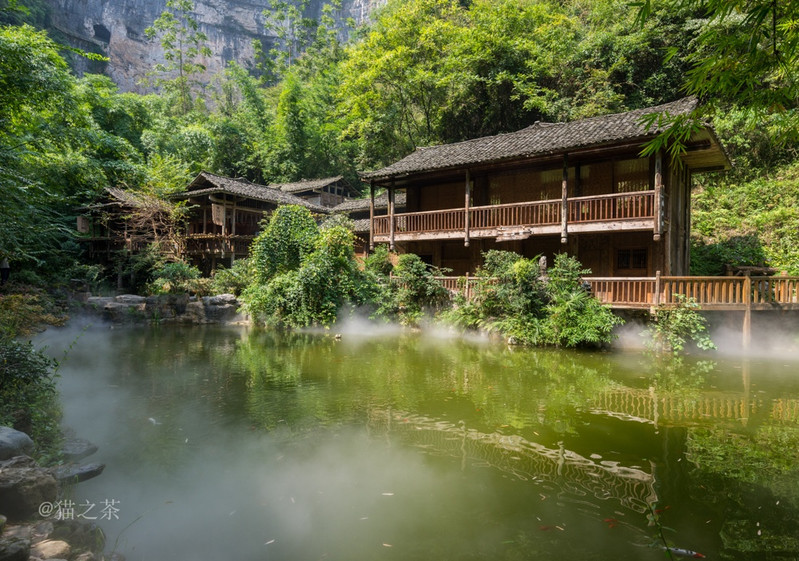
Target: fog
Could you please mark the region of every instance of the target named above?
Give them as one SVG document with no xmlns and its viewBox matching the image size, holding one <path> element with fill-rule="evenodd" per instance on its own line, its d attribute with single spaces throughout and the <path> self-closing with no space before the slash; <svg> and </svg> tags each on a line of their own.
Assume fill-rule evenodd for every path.
<svg viewBox="0 0 799 561">
<path fill-rule="evenodd" d="M 214 373 L 199 366 L 187 374 L 177 373 L 179 359 L 166 367 L 153 365 L 142 348 L 138 357 L 136 343 L 119 345 L 119 339 L 136 338 L 136 331 L 96 323 L 88 327 L 78 322 L 71 328 L 50 330 L 36 340 L 55 356 L 70 348 L 58 371 L 65 427 L 100 446 L 98 452 L 85 461 L 105 462 L 108 467 L 100 477 L 77 485 L 70 493 L 75 503 L 97 505 L 88 515 L 99 516 L 105 502 L 115 500 L 119 519 L 96 520 L 107 534 L 107 551 L 121 551 L 129 561 L 159 559 L 211 560 L 230 559 L 372 559 L 396 550 L 414 551 L 409 535 L 428 535 L 434 525 L 437 532 L 458 531 L 460 516 L 447 512 L 454 505 L 431 499 L 444 488 L 458 488 L 459 476 L 444 475 L 421 454 L 393 446 L 389 440 L 370 436 L 365 426 L 330 423 L 309 429 L 284 426 L 271 432 L 256 430 L 241 416 L 221 413 L 224 403 L 213 403 L 205 389 L 196 391 L 188 385 L 213 379 Z M 361 327 L 357 321 L 341 326 L 346 337 L 355 336 Z"/>
</svg>

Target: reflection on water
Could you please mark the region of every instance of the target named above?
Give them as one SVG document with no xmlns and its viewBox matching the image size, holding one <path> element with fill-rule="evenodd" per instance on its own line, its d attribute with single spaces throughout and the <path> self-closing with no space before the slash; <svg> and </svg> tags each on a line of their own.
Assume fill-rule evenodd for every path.
<svg viewBox="0 0 799 561">
<path fill-rule="evenodd" d="M 108 464 L 103 475 L 74 489 L 78 501 L 119 500 L 119 520 L 102 521 L 110 543 L 132 560 L 169 559 L 663 559 L 657 529 L 648 518 L 649 504 L 658 509 L 670 544 L 727 560 L 799 557 L 799 381 L 796 360 L 654 360 L 646 355 L 529 350 L 413 334 L 345 335 L 341 342 L 322 334 L 285 334 L 224 328 L 157 328 L 149 329 L 90 329 L 80 336 L 60 370 L 65 425 L 101 446 L 94 460 Z M 73 341 L 77 332 L 52 330 L 40 338 L 56 356 Z"/>
</svg>

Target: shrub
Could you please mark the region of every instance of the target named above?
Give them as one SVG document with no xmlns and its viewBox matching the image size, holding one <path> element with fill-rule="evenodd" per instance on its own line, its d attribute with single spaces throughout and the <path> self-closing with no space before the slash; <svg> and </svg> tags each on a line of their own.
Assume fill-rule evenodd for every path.
<svg viewBox="0 0 799 561">
<path fill-rule="evenodd" d="M 590 269 L 584 269 L 577 259 L 564 254 L 555 255 L 553 267 L 548 270 L 548 281 L 546 285 L 546 293 L 549 301 L 546 307 L 546 316 L 543 326 L 544 339 L 549 344 L 568 347 L 599 346 L 612 342 L 612 329 L 624 321 L 614 315 L 608 306 L 604 306 L 587 292 L 581 276 L 590 274 Z"/>
<path fill-rule="evenodd" d="M 171 294 L 191 292 L 197 292 L 200 284 L 196 282 L 200 279 L 201 274 L 198 268 L 182 261 L 178 261 L 164 264 L 153 271 L 154 280 L 149 284 L 148 289 L 151 294 Z"/>
<path fill-rule="evenodd" d="M 473 285 L 472 298 L 468 301 L 462 298 L 457 299 L 455 308 L 443 314 L 444 319 L 461 327 L 472 329 L 481 328 L 500 332 L 505 336 L 513 337 L 521 343 L 532 344 L 540 344 L 540 321 L 545 301 L 536 258 L 527 259 L 514 252 L 494 250 L 483 253 L 484 263 L 476 272 L 477 282 Z"/>
<path fill-rule="evenodd" d="M 399 256 L 397 264 L 393 269 L 394 281 L 388 285 L 383 295 L 377 311 L 378 315 L 391 319 L 397 319 L 404 325 L 417 325 L 426 312 L 434 313 L 450 302 L 450 294 L 435 277 L 442 272 L 438 269 L 433 268 L 424 263 L 420 257 L 414 254 L 404 254 Z"/>
<path fill-rule="evenodd" d="M 252 261 L 249 259 L 240 259 L 235 261 L 230 268 L 217 268 L 211 282 L 211 291 L 217 294 L 229 293 L 238 296 L 245 290 L 252 280 L 254 276 Z"/>
<path fill-rule="evenodd" d="M 315 245 L 315 250 L 304 257 L 297 268 L 274 275 L 265 283 L 255 283 L 243 292 L 246 310 L 260 321 L 271 325 L 293 327 L 304 327 L 312 325 L 330 325 L 335 321 L 342 306 L 349 301 L 357 305 L 365 303 L 370 290 L 363 287 L 367 282 L 366 276 L 358 269 L 353 250 L 354 234 L 344 225 L 334 225 L 321 231 Z"/>
<path fill-rule="evenodd" d="M 582 276 L 591 272 L 583 269 L 577 259 L 564 255 L 557 255 L 553 267 L 549 269 L 545 280 L 540 277 L 537 258 L 528 260 L 513 252 L 491 250 L 484 253 L 484 265 L 475 273 L 478 279 L 470 301 L 459 298 L 454 309 L 443 314 L 444 319 L 461 327 L 494 330 L 523 344 L 575 347 L 603 345 L 611 341 L 613 327 L 622 321 L 587 292 L 582 283 Z"/>
<path fill-rule="evenodd" d="M 60 415 L 54 377 L 55 362 L 40 352 L 33 349 L 31 343 L 21 343 L 10 339 L 0 338 L 0 425 L 9 425 L 30 435 L 37 445 L 37 455 L 42 459 L 48 460 L 57 451 L 60 438 Z"/>
<path fill-rule="evenodd" d="M 256 283 L 264 285 L 277 275 L 298 269 L 304 259 L 316 249 L 320 232 L 308 208 L 294 205 L 285 205 L 277 208 L 256 238 L 252 242 L 251 251 Z"/>
<path fill-rule="evenodd" d="M 364 270 L 379 277 L 387 279 L 392 272 L 394 267 L 390 259 L 390 251 L 386 245 L 377 245 L 373 252 L 366 256 L 363 262 Z"/>
<path fill-rule="evenodd" d="M 683 351 L 687 342 L 692 341 L 699 349 L 706 350 L 717 348 L 707 333 L 706 320 L 699 312 L 700 307 L 693 298 L 687 298 L 683 295 L 675 294 L 677 304 L 673 306 L 659 306 L 656 311 L 654 319 L 645 332 L 648 337 L 647 345 L 652 350 L 659 353 L 668 352 L 678 354 Z"/>
</svg>

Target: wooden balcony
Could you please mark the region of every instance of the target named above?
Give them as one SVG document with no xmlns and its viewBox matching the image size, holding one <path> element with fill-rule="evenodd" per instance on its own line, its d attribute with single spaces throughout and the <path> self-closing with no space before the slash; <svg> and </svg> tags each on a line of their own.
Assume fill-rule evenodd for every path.
<svg viewBox="0 0 799 561">
<path fill-rule="evenodd" d="M 550 200 L 483 206 L 397 214 L 391 215 L 375 216 L 373 222 L 374 242 L 391 242 L 392 236 L 395 241 L 476 238 L 522 239 L 532 235 L 561 234 L 565 223 L 567 232 L 577 233 L 622 230 L 653 230 L 655 226 L 655 191 L 644 191 L 585 197 L 567 198 L 565 214 L 562 200 Z"/>
<path fill-rule="evenodd" d="M 195 234 L 186 236 L 186 254 L 192 256 L 199 256 L 204 255 L 211 256 L 224 257 L 233 255 L 237 257 L 245 257 L 249 255 L 249 248 L 254 236 L 229 235 L 199 234 Z"/>
</svg>

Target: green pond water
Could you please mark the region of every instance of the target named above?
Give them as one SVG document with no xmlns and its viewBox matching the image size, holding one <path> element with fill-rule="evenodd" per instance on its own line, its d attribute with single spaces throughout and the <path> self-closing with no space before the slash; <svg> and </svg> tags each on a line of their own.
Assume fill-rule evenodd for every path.
<svg viewBox="0 0 799 561">
<path fill-rule="evenodd" d="M 699 552 L 711 559 L 799 559 L 799 360 L 795 357 L 746 358 L 688 357 L 680 361 L 655 359 L 640 352 L 584 353 L 513 348 L 484 341 L 371 329 L 336 339 L 322 333 L 279 334 L 241 328 L 161 328 L 50 330 L 39 339 L 55 357 L 72 344 L 59 372 L 65 425 L 101 448 L 88 460 L 106 463 L 104 474 L 71 490 L 76 517 L 96 517 L 108 537 L 107 551 L 115 549 L 131 560 L 368 560 L 669 559 L 662 543 Z"/>
</svg>

